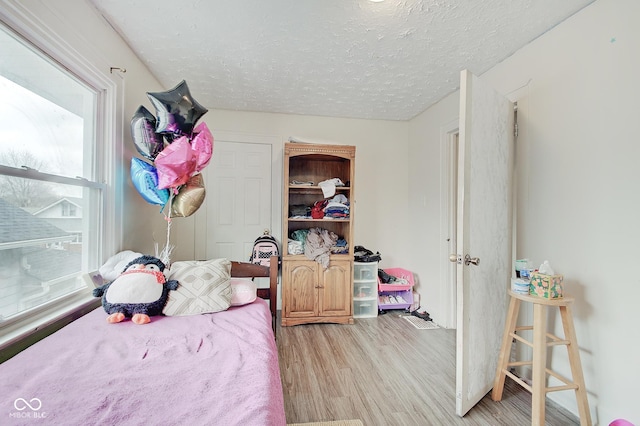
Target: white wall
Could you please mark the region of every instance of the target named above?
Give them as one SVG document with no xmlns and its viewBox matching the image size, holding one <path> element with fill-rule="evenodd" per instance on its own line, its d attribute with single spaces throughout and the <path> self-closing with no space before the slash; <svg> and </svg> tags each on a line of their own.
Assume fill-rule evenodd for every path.
<svg viewBox="0 0 640 426">
<path fill-rule="evenodd" d="M 598 0 L 483 75 L 483 79 L 519 103 L 520 135 L 517 144 L 517 258 L 528 257 L 538 264 L 547 258 L 559 273 L 564 274 L 566 290 L 575 297 L 574 316 L 585 378 L 594 420 L 604 425 L 620 417 L 640 424 L 640 410 L 636 389 L 640 377 L 638 336 L 640 283 L 636 270 L 640 232 L 638 213 L 640 209 L 640 169 L 637 164 L 640 153 L 640 143 L 635 125 L 639 118 L 640 31 L 636 23 L 640 13 L 640 2 L 633 0 Z M 458 115 L 455 93 L 411 122 L 409 158 L 422 154 L 431 165 L 430 155 L 436 153 L 440 126 Z M 412 200 L 423 194 L 438 204 L 437 173 L 424 171 L 420 165 L 410 164 L 410 182 L 421 181 L 426 187 L 410 192 Z M 425 236 L 437 237 L 438 208 L 424 208 L 424 225 L 417 243 L 423 245 Z M 571 378 L 565 348 L 553 350 L 552 368 Z M 573 392 L 557 392 L 549 396 L 577 413 Z M 550 321 L 557 334 L 562 335 L 558 315 L 551 315 Z M 431 260 L 420 275 L 426 276 L 441 260 Z M 428 255 L 436 252 L 435 244 L 429 244 Z M 432 289 L 430 285 L 424 290 L 429 298 Z M 442 308 L 433 305 L 433 311 L 440 313 Z M 443 298 L 436 295 L 434 304 Z"/>
<path fill-rule="evenodd" d="M 407 244 L 407 216 L 405 206 L 407 202 L 407 122 L 399 122 L 346 119 L 292 115 L 210 110 L 204 117 L 215 138 L 217 133 L 276 136 L 282 142 L 273 148 L 275 156 L 282 157 L 282 145 L 290 135 L 308 141 L 356 145 L 356 206 L 355 243 L 381 251 L 387 266 L 401 266 L 410 251 Z M 122 208 L 124 213 L 122 248 L 154 254 L 156 242 L 162 247 L 166 240 L 166 223 L 157 206 L 146 203 L 131 184 L 129 170 L 131 157 L 140 157 L 134 147 L 129 128 L 130 119 L 140 104 L 153 111 L 145 92 L 165 90 L 125 43 L 95 9 L 86 0 L 66 0 L 54 2 L 39 0 L 22 1 L 2 0 L 3 7 L 24 9 L 41 21 L 44 31 L 53 31 L 94 65 L 108 72 L 109 67 L 126 68 L 126 73 L 118 75 L 124 80 L 121 102 L 122 128 L 116 142 L 121 146 L 117 166 L 125 185 L 117 190 L 122 192 L 124 204 L 112 208 Z M 171 260 L 190 259 L 194 257 L 194 217 L 173 219 L 171 242 L 176 245 Z M 193 95 L 197 100 L 198 82 L 188 82 Z M 278 209 L 275 221 L 279 224 L 282 209 Z M 273 166 L 281 167 L 281 161 Z"/>
<path fill-rule="evenodd" d="M 273 147 L 277 160 L 273 165 L 281 171 L 283 144 L 291 137 L 310 142 L 356 145 L 355 182 L 355 243 L 382 253 L 384 265 L 388 267 L 404 265 L 410 252 L 408 244 L 408 218 L 406 206 L 408 197 L 406 160 L 407 156 L 408 123 L 390 121 L 347 119 L 310 116 L 217 110 L 210 110 L 203 118 L 216 139 L 216 133 L 275 136 L 281 142 Z M 192 257 L 191 248 L 185 240 L 181 247 L 176 247 L 175 259 Z M 277 194 L 275 220 L 279 223 L 273 229 L 281 229 L 281 191 L 278 187 Z M 175 220 L 179 232 L 194 225 L 187 221 L 183 224 Z M 278 185 L 282 185 L 282 172 L 278 171 Z"/>
<path fill-rule="evenodd" d="M 453 289 L 447 285 L 446 270 L 449 266 L 447 249 L 449 236 L 446 224 L 446 217 L 441 217 L 445 193 L 441 193 L 441 185 L 445 169 L 442 164 L 447 140 L 447 133 L 457 128 L 459 95 L 455 93 L 450 95 L 410 122 L 409 137 L 410 141 L 408 166 L 409 170 L 408 186 L 410 195 L 408 207 L 412 241 L 412 250 L 407 268 L 416 274 L 417 281 L 415 289 L 420 293 L 420 306 L 427 311 L 437 323 L 447 327 L 455 327 L 455 316 L 451 316 L 450 307 L 453 302 L 450 298 Z"/>
</svg>

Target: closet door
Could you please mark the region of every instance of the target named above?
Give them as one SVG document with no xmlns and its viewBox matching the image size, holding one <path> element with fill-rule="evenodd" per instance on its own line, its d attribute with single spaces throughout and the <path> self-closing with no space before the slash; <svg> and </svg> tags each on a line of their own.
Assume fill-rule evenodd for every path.
<svg viewBox="0 0 640 426">
<path fill-rule="evenodd" d="M 206 195 L 204 205 L 205 209 L 204 220 L 200 220 L 196 227 L 196 238 L 204 238 L 205 259 L 226 258 L 239 261 L 248 261 L 254 241 L 266 229 L 271 229 L 272 193 L 271 168 L 272 162 L 271 145 L 237 142 L 215 141 L 213 154 L 211 162 L 204 171 Z"/>
</svg>

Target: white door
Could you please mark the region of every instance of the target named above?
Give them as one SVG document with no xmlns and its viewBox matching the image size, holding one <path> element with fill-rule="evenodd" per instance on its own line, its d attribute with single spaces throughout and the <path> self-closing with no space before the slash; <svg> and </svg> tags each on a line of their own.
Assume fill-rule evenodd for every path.
<svg viewBox="0 0 640 426">
<path fill-rule="evenodd" d="M 265 144 L 216 141 L 211 162 L 203 172 L 207 194 L 204 203 L 205 210 L 204 223 L 200 222 L 196 229 L 196 239 L 206 239 L 200 246 L 204 246 L 206 259 L 219 258 L 227 258 L 231 260 L 248 261 L 255 240 L 266 229 L 271 230 L 272 192 L 272 162 L 271 145 Z"/>
<path fill-rule="evenodd" d="M 462 261 L 457 264 L 456 413 L 461 417 L 491 390 L 496 369 L 507 306 L 507 291 L 511 278 L 512 211 L 511 202 L 514 153 L 514 105 L 466 70 L 461 75 L 461 88 L 459 137 L 457 255 Z M 479 265 L 465 264 L 464 257 L 479 258 Z"/>
</svg>

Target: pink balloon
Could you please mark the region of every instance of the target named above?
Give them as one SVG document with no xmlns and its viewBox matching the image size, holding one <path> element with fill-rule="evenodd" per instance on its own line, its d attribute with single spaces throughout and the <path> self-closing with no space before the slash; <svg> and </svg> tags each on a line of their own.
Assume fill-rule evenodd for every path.
<svg viewBox="0 0 640 426">
<path fill-rule="evenodd" d="M 198 124 L 194 130 L 195 137 L 191 140 L 191 145 L 196 155 L 197 160 L 196 171 L 200 171 L 207 166 L 211 158 L 213 150 L 213 144 L 214 140 L 212 135 L 205 122 Z"/>
<path fill-rule="evenodd" d="M 192 149 L 187 137 L 184 136 L 177 139 L 172 143 L 163 149 L 157 156 L 155 160 L 155 164 L 158 175 L 158 188 L 162 189 L 169 188 L 175 188 L 186 183 L 196 170 L 197 159 L 195 153 Z"/>
</svg>

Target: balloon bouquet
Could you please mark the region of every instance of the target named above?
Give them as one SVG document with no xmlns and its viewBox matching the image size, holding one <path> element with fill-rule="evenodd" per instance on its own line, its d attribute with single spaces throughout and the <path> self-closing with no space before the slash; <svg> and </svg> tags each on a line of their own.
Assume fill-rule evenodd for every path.
<svg viewBox="0 0 640 426">
<path fill-rule="evenodd" d="M 196 122 L 208 111 L 191 96 L 187 83 L 184 80 L 174 88 L 165 92 L 147 92 L 148 97 L 156 110 L 155 118 L 143 105 L 139 107 L 131 121 L 132 136 L 137 151 L 153 164 L 138 158 L 132 158 L 131 167 L 131 178 L 135 188 L 148 203 L 160 206 L 167 222 L 166 246 L 158 256 L 165 264 L 169 264 L 171 249 L 170 242 L 171 217 L 188 217 L 200 207 L 205 197 L 204 181 L 200 172 L 210 161 L 213 150 L 213 137 L 204 121 L 196 126 Z"/>
</svg>

